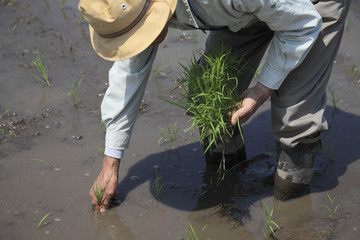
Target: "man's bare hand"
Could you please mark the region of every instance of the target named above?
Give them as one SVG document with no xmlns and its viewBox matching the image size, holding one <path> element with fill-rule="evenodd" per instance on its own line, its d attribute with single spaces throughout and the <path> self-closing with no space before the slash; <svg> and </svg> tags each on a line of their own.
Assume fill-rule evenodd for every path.
<svg viewBox="0 0 360 240">
<path fill-rule="evenodd" d="M 260 83 L 258 83 L 252 88 L 250 88 L 246 90 L 241 94 L 241 98 L 243 99 L 241 107 L 237 111 L 233 113 L 231 120 L 232 125 L 235 125 L 238 119 L 239 119 L 240 124 L 242 124 L 248 121 L 249 119 L 264 102 L 269 98 L 273 91 L 273 90 L 266 87 Z"/>
<path fill-rule="evenodd" d="M 101 200 L 101 204 L 99 205 L 93 191 L 93 187 L 91 188 L 89 193 L 92 200 L 93 209 L 97 211 L 104 212 L 108 209 L 110 204 L 118 204 L 121 202 L 114 199 L 119 194 L 116 190 L 118 183 L 118 175 L 120 163 L 120 160 L 108 156 L 104 156 L 103 163 L 103 167 L 99 175 L 96 180 L 96 184 L 99 189 L 106 187 L 105 191 Z"/>
</svg>

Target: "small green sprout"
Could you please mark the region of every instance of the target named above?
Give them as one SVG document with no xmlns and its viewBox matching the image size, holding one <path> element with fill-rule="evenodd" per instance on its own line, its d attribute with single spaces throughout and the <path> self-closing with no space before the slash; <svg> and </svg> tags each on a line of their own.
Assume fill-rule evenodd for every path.
<svg viewBox="0 0 360 240">
<path fill-rule="evenodd" d="M 360 76 L 360 64 L 352 64 L 349 69 L 349 73 L 350 77 L 356 78 Z"/>
<path fill-rule="evenodd" d="M 336 197 L 332 198 L 331 198 L 329 194 L 327 192 L 327 196 L 330 202 L 330 206 L 325 205 L 326 208 L 328 209 L 329 213 L 330 220 L 335 222 L 336 221 L 337 221 L 336 215 L 338 208 L 341 205 L 339 204 L 335 206 L 335 201 Z"/>
<path fill-rule="evenodd" d="M 103 148 L 96 146 L 95 146 L 97 149 L 103 153 L 105 152 L 105 148 L 103 146 Z"/>
<path fill-rule="evenodd" d="M 35 59 L 32 60 L 32 63 L 40 70 L 42 77 L 42 79 L 37 76 L 33 74 L 33 76 L 45 82 L 47 86 L 51 86 L 51 84 L 48 77 L 47 68 L 45 63 L 41 57 L 38 49 L 35 51 L 36 55 Z"/>
<path fill-rule="evenodd" d="M 37 226 L 37 229 L 39 229 L 39 228 L 42 223 L 51 213 L 52 212 L 50 212 L 46 214 L 40 221 Z"/>
<path fill-rule="evenodd" d="M 332 144 L 331 141 L 332 136 L 328 137 L 330 138 L 324 139 L 322 141 L 322 151 L 325 157 L 331 161 L 333 162 L 336 161 L 334 157 L 334 149 Z"/>
<path fill-rule="evenodd" d="M 100 189 L 98 189 L 96 182 L 96 180 L 94 180 L 94 185 L 92 189 L 95 196 L 97 200 L 99 207 L 101 204 L 101 200 L 104 194 L 106 189 L 106 184 L 105 187 L 100 187 Z"/>
<path fill-rule="evenodd" d="M 47 165 L 52 169 L 54 169 L 54 167 L 50 162 L 40 159 L 33 159 L 31 160 L 37 161 L 43 163 Z"/>
<path fill-rule="evenodd" d="M 187 231 L 188 235 L 188 239 L 191 240 L 200 240 L 200 238 L 198 238 L 194 229 L 191 223 L 189 221 L 189 224 L 190 230 Z M 201 231 L 202 232 L 204 231 L 207 226 L 206 224 Z"/>
<path fill-rule="evenodd" d="M 84 16 L 81 14 L 79 18 L 78 23 L 80 26 L 84 21 Z"/>
<path fill-rule="evenodd" d="M 164 63 L 160 61 L 159 62 L 157 66 L 154 71 L 156 76 L 166 76 L 166 73 L 163 72 L 164 69 L 167 68 L 167 65 Z"/>
<path fill-rule="evenodd" d="M 74 106 L 76 109 L 78 102 L 78 96 L 80 88 L 81 83 L 83 79 L 83 75 L 82 75 L 79 81 L 74 80 L 71 86 L 71 89 L 69 93 L 68 91 L 68 95 L 71 96 L 73 104 L 73 108 Z"/>
<path fill-rule="evenodd" d="M 273 234 L 275 237 L 275 231 L 273 227 L 274 226 L 279 229 L 281 229 L 280 228 L 277 223 L 272 220 L 273 216 L 273 209 L 269 210 L 268 206 L 264 203 L 263 203 L 265 207 L 266 223 L 265 231 L 264 229 L 262 229 L 264 237 L 267 239 Z"/>
<path fill-rule="evenodd" d="M 63 9 L 65 5 L 67 0 L 62 0 L 61 7 L 61 9 Z"/>
<path fill-rule="evenodd" d="M 177 123 L 176 121 L 170 128 L 168 125 L 167 130 L 167 131 L 160 127 L 158 128 L 161 130 L 160 134 L 161 136 L 158 142 L 158 146 L 160 146 L 162 142 L 166 142 L 166 143 L 175 141 L 177 134 L 180 129 L 179 127 L 176 127 Z"/>
<path fill-rule="evenodd" d="M 329 99 L 331 100 L 334 110 L 338 109 L 337 108 L 337 105 L 336 104 L 338 103 L 339 99 L 335 97 L 335 90 L 333 90 L 329 87 L 327 87 L 331 95 L 331 97 Z"/>
<path fill-rule="evenodd" d="M 161 196 L 161 190 L 162 190 L 164 185 L 159 183 L 161 182 L 160 181 L 161 177 L 158 173 L 157 168 L 155 168 L 156 178 L 153 183 L 152 185 L 152 189 L 155 196 L 156 201 L 157 200 L 160 200 Z"/>
</svg>

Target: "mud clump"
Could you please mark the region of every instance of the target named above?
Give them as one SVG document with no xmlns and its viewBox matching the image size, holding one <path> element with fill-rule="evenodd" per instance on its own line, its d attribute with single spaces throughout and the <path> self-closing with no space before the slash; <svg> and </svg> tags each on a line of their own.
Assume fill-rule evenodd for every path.
<svg viewBox="0 0 360 240">
<path fill-rule="evenodd" d="M 5 110 L 0 107 L 0 158 L 7 156 L 9 153 L 23 149 L 28 149 L 31 145 L 31 139 L 42 134 L 47 127 L 48 129 L 47 120 L 60 115 L 60 111 L 55 109 L 46 108 L 38 113 L 34 113 L 24 116 L 20 113 L 10 112 L 9 110 Z"/>
</svg>

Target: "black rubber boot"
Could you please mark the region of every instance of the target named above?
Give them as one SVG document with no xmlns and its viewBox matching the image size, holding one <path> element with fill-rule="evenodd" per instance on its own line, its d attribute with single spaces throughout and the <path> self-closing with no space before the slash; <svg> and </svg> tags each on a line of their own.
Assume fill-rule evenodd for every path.
<svg viewBox="0 0 360 240">
<path fill-rule="evenodd" d="M 313 170 L 315 158 L 321 147 L 321 142 L 319 138 L 319 134 L 306 139 L 293 148 L 284 145 L 277 141 L 277 153 L 275 167 L 274 192 L 274 197 L 279 200 L 284 201 L 303 196 L 307 193 L 313 174 Z"/>
</svg>

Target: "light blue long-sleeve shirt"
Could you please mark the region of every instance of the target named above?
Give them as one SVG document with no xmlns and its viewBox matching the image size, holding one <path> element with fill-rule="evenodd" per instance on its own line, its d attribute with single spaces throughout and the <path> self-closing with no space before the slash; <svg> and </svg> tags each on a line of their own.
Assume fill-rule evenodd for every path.
<svg viewBox="0 0 360 240">
<path fill-rule="evenodd" d="M 274 31 L 274 36 L 269 48 L 267 57 L 259 77 L 259 82 L 271 89 L 278 89 L 290 71 L 298 66 L 303 60 L 316 39 L 321 29 L 321 17 L 310 0 L 179 0 L 174 16 L 171 20 L 170 27 L 185 29 L 208 28 L 221 28 L 225 27 L 232 31 L 236 32 L 243 28 L 248 27 L 258 21 L 265 22 L 270 29 Z M 109 87 L 104 97 L 102 105 L 102 118 L 107 127 L 105 149 L 105 154 L 117 158 L 122 158 L 124 151 L 128 146 L 131 134 L 154 59 L 158 48 L 150 46 L 147 50 L 129 59 L 115 63 L 109 73 Z"/>
</svg>

